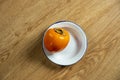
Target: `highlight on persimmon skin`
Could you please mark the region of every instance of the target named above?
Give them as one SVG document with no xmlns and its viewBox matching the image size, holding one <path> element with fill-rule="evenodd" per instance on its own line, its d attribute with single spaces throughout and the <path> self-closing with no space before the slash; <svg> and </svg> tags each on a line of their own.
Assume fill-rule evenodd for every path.
<svg viewBox="0 0 120 80">
<path fill-rule="evenodd" d="M 51 28 L 45 33 L 44 40 L 44 44 L 46 48 L 48 51 L 52 51 L 56 52 L 64 49 L 68 44 L 70 40 L 70 35 L 68 31 L 62 28 Z"/>
</svg>

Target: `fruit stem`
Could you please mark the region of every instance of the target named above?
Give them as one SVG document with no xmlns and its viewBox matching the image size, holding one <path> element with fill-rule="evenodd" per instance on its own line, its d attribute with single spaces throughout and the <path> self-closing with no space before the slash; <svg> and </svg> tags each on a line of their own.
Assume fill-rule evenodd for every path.
<svg viewBox="0 0 120 80">
<path fill-rule="evenodd" d="M 55 32 L 57 32 L 59 34 L 63 35 L 64 33 L 62 29 L 60 28 L 54 28 Z"/>
</svg>

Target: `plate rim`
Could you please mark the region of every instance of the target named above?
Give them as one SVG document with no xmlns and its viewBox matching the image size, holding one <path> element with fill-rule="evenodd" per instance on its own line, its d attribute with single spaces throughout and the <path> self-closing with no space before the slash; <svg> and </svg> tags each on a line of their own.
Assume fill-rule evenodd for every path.
<svg viewBox="0 0 120 80">
<path fill-rule="evenodd" d="M 57 65 L 62 66 L 69 66 L 75 64 L 81 60 L 84 56 L 86 53 L 88 45 L 88 42 L 87 37 L 85 32 L 81 27 L 81 26 L 72 21 L 66 20 L 62 20 L 55 22 L 48 26 L 43 33 L 42 40 L 42 49 L 44 54 L 50 62 L 51 62 Z M 44 47 L 44 40 L 45 32 L 53 25 L 58 23 L 62 23 L 60 22 L 69 22 L 74 24 L 78 26 L 79 26 L 79 27 L 83 32 L 84 36 L 85 35 L 86 40 L 85 43 L 86 41 L 86 46 L 83 56 L 78 60 L 74 63 L 70 64 L 67 64 L 65 65 L 57 63 L 49 59 L 47 55 L 45 53 L 43 45 Z"/>
</svg>

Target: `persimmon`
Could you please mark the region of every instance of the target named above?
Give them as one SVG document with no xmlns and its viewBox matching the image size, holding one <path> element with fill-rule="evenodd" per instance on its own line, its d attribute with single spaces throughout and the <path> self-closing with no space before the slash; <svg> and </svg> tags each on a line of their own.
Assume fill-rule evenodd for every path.
<svg viewBox="0 0 120 80">
<path fill-rule="evenodd" d="M 44 44 L 46 48 L 48 51 L 52 51 L 56 52 L 62 50 L 66 47 L 69 42 L 70 38 L 70 35 L 68 31 L 62 28 L 51 28 L 45 33 L 44 40 Z"/>
</svg>

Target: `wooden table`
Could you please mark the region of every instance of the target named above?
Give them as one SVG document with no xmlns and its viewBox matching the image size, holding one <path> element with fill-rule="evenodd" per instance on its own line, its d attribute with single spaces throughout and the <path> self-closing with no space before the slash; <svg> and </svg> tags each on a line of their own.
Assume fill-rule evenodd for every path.
<svg viewBox="0 0 120 80">
<path fill-rule="evenodd" d="M 0 80 L 120 80 L 120 0 L 0 0 Z M 75 64 L 71 66 L 64 67 L 56 65 L 47 60 L 47 59 L 44 54 L 42 48 L 42 39 L 43 33 L 48 27 L 50 25 L 55 22 L 60 20 L 67 20 L 72 21 L 80 25 L 81 25 L 87 36 L 88 40 L 88 48 L 86 54 L 82 59 L 82 60 Z"/>
</svg>

